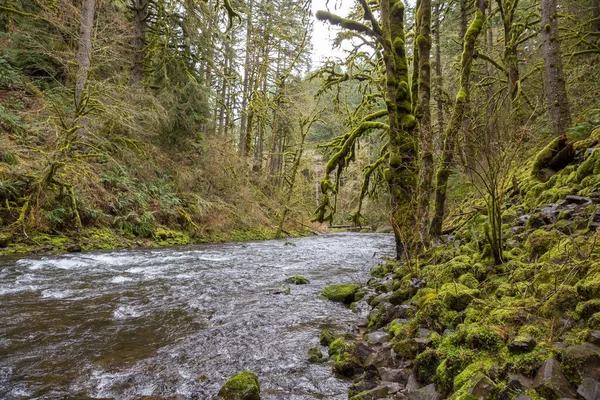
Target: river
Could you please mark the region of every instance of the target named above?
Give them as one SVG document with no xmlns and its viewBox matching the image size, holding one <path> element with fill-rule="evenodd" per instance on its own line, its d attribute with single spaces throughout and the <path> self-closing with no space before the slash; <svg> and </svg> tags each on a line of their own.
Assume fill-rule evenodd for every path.
<svg viewBox="0 0 600 400">
<path fill-rule="evenodd" d="M 352 330 L 358 321 L 357 315 L 342 305 L 319 298 L 318 294 L 323 287 L 334 283 L 367 281 L 369 270 L 385 256 L 393 256 L 393 236 L 384 234 L 339 233 L 305 238 L 259 242 L 216 244 L 148 250 L 132 250 L 18 258 L 0 258 L 0 399 L 114 398 L 211 399 L 228 377 L 247 368 L 258 374 L 263 400 L 346 399 L 349 382 L 332 376 L 330 364 L 309 364 L 307 350 L 317 345 L 320 331 L 326 327 L 342 330 Z M 311 280 L 309 285 L 285 285 L 284 278 L 300 274 Z"/>
</svg>

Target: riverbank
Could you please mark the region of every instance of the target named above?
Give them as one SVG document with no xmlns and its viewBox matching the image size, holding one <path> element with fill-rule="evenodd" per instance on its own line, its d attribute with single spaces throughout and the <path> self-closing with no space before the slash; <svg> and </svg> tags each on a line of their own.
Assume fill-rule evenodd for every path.
<svg viewBox="0 0 600 400">
<path fill-rule="evenodd" d="M 338 335 L 321 342 L 336 373 L 355 379 L 348 395 L 353 400 L 391 399 L 427 400 L 538 400 L 575 399 L 596 400 L 600 398 L 600 196 L 598 189 L 599 153 L 596 147 L 598 140 L 588 140 L 579 145 L 579 155 L 568 165 L 540 179 L 537 173 L 544 154 L 551 153 L 552 143 L 518 171 L 515 185 L 500 205 L 503 243 L 501 260 L 495 260 L 491 250 L 487 209 L 465 201 L 450 235 L 444 236 L 421 256 L 408 262 L 389 262 L 373 269 L 368 284 L 342 300 L 365 316 L 360 335 Z"/>
<path fill-rule="evenodd" d="M 33 232 L 25 235 L 0 234 L 0 256 L 37 254 L 44 253 L 55 254 L 72 253 L 95 250 L 109 250 L 143 248 L 156 248 L 197 244 L 278 239 L 277 227 L 260 227 L 258 228 L 234 229 L 227 231 L 218 231 L 199 233 L 162 228 L 157 229 L 150 237 L 141 238 L 108 228 L 84 228 L 79 232 L 66 232 L 58 234 L 39 233 Z M 287 230 L 280 238 L 309 236 L 315 234 L 315 230 L 311 229 Z"/>
</svg>

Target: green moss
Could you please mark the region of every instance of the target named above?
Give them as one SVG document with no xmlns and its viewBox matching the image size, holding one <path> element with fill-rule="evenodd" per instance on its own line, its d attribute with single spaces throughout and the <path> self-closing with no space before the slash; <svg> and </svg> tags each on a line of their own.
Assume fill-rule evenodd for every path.
<svg viewBox="0 0 600 400">
<path fill-rule="evenodd" d="M 449 283 L 442 286 L 440 294 L 444 302 L 450 310 L 461 311 L 465 309 L 475 298 L 479 297 L 480 293 L 478 289 L 469 289 L 467 286 L 460 284 Z"/>
<path fill-rule="evenodd" d="M 313 363 L 321 363 L 324 361 L 323 356 L 321 349 L 317 347 L 312 347 L 314 348 L 309 349 L 308 353 L 309 357 L 309 361 Z"/>
<path fill-rule="evenodd" d="M 600 298 L 600 273 L 597 272 L 590 275 L 579 281 L 576 285 L 576 287 L 578 294 L 586 299 Z"/>
<path fill-rule="evenodd" d="M 421 304 L 419 309 L 415 316 L 415 323 L 421 326 L 440 332 L 444 329 L 452 326 L 457 316 L 457 312 L 450 310 L 444 302 L 434 297 L 429 299 Z"/>
<path fill-rule="evenodd" d="M 548 318 L 555 317 L 562 317 L 565 312 L 573 310 L 578 304 L 579 300 L 576 287 L 565 285 L 560 287 L 559 287 L 555 294 L 552 295 L 543 305 L 540 310 L 540 315 Z"/>
<path fill-rule="evenodd" d="M 235 375 L 228 380 L 219 391 L 218 396 L 225 400 L 260 400 L 260 388 L 257 376 L 253 373 L 249 371 L 244 371 Z"/>
<path fill-rule="evenodd" d="M 336 338 L 334 334 L 328 329 L 323 329 L 320 334 L 320 344 L 324 346 L 330 346 L 330 345 Z"/>
<path fill-rule="evenodd" d="M 396 289 L 389 298 L 389 302 L 394 305 L 397 305 L 401 304 L 410 298 L 410 293 L 408 289 Z"/>
<path fill-rule="evenodd" d="M 345 351 L 347 351 L 354 345 L 348 344 L 347 344 L 343 338 L 337 338 L 330 343 L 328 351 L 329 356 L 339 355 Z"/>
<path fill-rule="evenodd" d="M 471 289 L 475 289 L 479 287 L 479 282 L 472 273 L 467 273 L 462 275 L 461 275 L 459 279 L 459 283 Z"/>
<path fill-rule="evenodd" d="M 560 237 L 560 233 L 556 231 L 547 231 L 540 229 L 538 229 L 528 236 L 525 246 L 530 256 L 536 258 L 544 254 L 549 250 L 559 241 Z"/>
<path fill-rule="evenodd" d="M 454 390 L 456 391 L 460 390 L 463 386 L 479 373 L 483 373 L 487 376 L 492 367 L 497 366 L 498 362 L 496 360 L 489 358 L 485 358 L 485 359 L 477 361 L 468 365 L 463 371 L 454 378 L 453 385 Z"/>
<path fill-rule="evenodd" d="M 300 285 L 308 284 L 311 282 L 306 278 L 302 276 L 299 275 L 285 279 L 285 283 Z"/>
<path fill-rule="evenodd" d="M 531 377 L 533 377 L 545 360 L 554 354 L 549 349 L 546 344 L 540 344 L 535 347 L 533 351 L 521 354 L 510 354 L 508 357 L 507 364 L 509 371 Z"/>
<path fill-rule="evenodd" d="M 597 330 L 600 329 L 600 312 L 595 312 L 590 318 L 587 323 L 588 327 L 591 329 Z"/>
<path fill-rule="evenodd" d="M 426 384 L 431 382 L 435 376 L 437 368 L 440 362 L 440 354 L 437 350 L 433 349 L 427 349 L 418 355 L 414 361 L 414 366 L 416 373 L 417 379 L 421 382 Z"/>
<path fill-rule="evenodd" d="M 600 312 L 600 299 L 593 299 L 585 302 L 580 302 L 582 303 L 577 304 L 574 315 L 575 319 L 582 320 L 580 319 L 586 320 L 591 317 L 594 313 Z"/>
<path fill-rule="evenodd" d="M 501 336 L 490 326 L 482 326 L 475 324 L 462 324 L 457 327 L 456 333 L 456 345 L 465 346 L 472 349 L 477 349 L 489 351 L 494 351 L 505 345 Z"/>
<path fill-rule="evenodd" d="M 320 295 L 332 301 L 339 302 L 346 304 L 350 304 L 355 301 L 355 296 L 361 287 L 360 285 L 356 284 L 335 284 L 324 288 Z"/>
<path fill-rule="evenodd" d="M 461 348 L 457 349 L 453 348 L 446 354 L 442 362 L 438 365 L 434 379 L 434 381 L 444 393 L 450 393 L 453 389 L 455 377 L 477 358 L 476 353 L 469 349 L 463 349 Z"/>
</svg>

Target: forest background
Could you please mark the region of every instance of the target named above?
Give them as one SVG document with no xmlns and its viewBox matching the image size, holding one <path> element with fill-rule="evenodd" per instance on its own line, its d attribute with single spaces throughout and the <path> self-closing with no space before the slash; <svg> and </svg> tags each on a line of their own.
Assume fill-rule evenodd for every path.
<svg viewBox="0 0 600 400">
<path fill-rule="evenodd" d="M 390 225 L 401 244 L 417 252 L 454 225 L 454 218 L 474 206 L 493 209 L 509 189 L 524 183 L 518 169 L 550 141 L 567 133 L 584 138 L 600 123 L 598 101 L 599 1 L 425 1 L 406 5 L 402 18 L 406 84 L 413 91 L 407 113 L 419 121 L 407 131 L 412 155 L 399 159 L 390 156 L 389 75 L 385 73 L 386 48 L 376 31 L 384 27 L 385 3 L 357 1 L 344 20 L 335 16 L 339 5 L 332 0 L 318 18 L 341 26 L 333 45 L 345 43 L 343 55 L 315 66 L 311 42 L 315 21 L 311 1 L 80 0 L 0 1 L 0 246 L 9 252 L 186 243 L 215 240 L 265 238 L 323 229 L 319 222 L 377 228 Z M 413 190 L 397 195 L 393 175 L 399 164 L 414 172 Z M 553 81 L 546 74 L 550 64 L 559 66 L 565 92 L 555 101 L 547 97 Z M 559 46 L 553 60 L 546 60 L 545 31 Z M 551 104 L 566 104 L 569 116 L 553 119 Z M 495 219 L 488 219 L 492 252 L 494 247 Z M 397 196 L 408 198 L 406 208 L 398 209 Z M 479 20 L 477 36 L 469 27 Z"/>
</svg>

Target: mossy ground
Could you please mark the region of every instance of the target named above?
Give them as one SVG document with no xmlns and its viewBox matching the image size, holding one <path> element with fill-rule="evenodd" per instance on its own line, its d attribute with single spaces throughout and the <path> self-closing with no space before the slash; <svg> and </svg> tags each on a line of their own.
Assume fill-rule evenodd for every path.
<svg viewBox="0 0 600 400">
<path fill-rule="evenodd" d="M 57 254 L 76 251 L 104 250 L 134 248 L 143 248 L 166 247 L 206 243 L 216 243 L 232 241 L 247 241 L 277 239 L 277 233 L 276 228 L 267 227 L 263 228 L 237 229 L 230 231 L 214 232 L 210 234 L 203 234 L 160 227 L 155 230 L 149 238 L 139 238 L 116 229 L 91 227 L 85 228 L 78 232 L 66 232 L 59 234 L 54 234 L 30 232 L 27 238 L 12 236 L 6 247 L 0 248 L 0 256 L 11 255 L 18 255 L 32 253 L 52 253 Z M 296 237 L 311 235 L 311 231 L 295 231 L 290 233 Z"/>
</svg>

